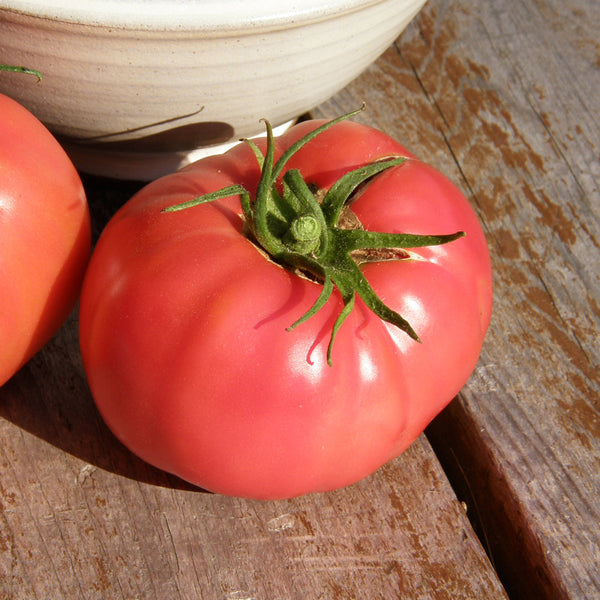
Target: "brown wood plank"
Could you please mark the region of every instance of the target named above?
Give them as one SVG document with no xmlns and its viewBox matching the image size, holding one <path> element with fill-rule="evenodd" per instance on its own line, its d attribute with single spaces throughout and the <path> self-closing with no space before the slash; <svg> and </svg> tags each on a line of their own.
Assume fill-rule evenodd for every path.
<svg viewBox="0 0 600 600">
<path fill-rule="evenodd" d="M 366 102 L 370 108 L 360 118 L 389 132 L 460 184 L 478 210 L 488 236 L 495 272 L 495 313 L 478 369 L 462 393 L 428 432 L 461 497 L 465 500 L 512 598 L 600 598 L 600 421 L 599 417 L 600 377 L 600 197 L 598 186 L 600 147 L 600 47 L 598 40 L 600 4 L 594 0 L 543 1 L 505 0 L 483 3 L 476 0 L 431 0 L 397 44 L 361 78 L 315 112 L 329 117 Z"/>
</svg>

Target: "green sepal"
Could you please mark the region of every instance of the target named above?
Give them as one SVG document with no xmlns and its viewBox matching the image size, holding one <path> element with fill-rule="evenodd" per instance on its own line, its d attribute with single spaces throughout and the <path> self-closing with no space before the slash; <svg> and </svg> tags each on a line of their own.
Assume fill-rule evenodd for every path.
<svg viewBox="0 0 600 600">
<path fill-rule="evenodd" d="M 254 142 L 247 140 L 262 170 L 255 199 L 251 201 L 249 193 L 240 185 L 234 185 L 163 210 L 168 211 L 180 210 L 234 195 L 239 195 L 247 227 L 252 237 L 274 260 L 291 269 L 303 271 L 322 283 L 323 289 L 310 309 L 286 329 L 291 331 L 312 317 L 326 305 L 335 288 L 339 290 L 344 306 L 333 325 L 327 352 L 327 363 L 332 366 L 332 349 L 337 333 L 353 309 L 357 294 L 372 312 L 383 320 L 399 328 L 417 342 L 422 340 L 406 320 L 382 301 L 365 278 L 353 254 L 359 251 L 408 249 L 450 243 L 465 235 L 462 231 L 450 234 L 438 235 L 375 232 L 357 228 L 344 228 L 340 226 L 340 220 L 353 193 L 370 179 L 392 168 L 399 167 L 409 159 L 401 156 L 389 157 L 357 168 L 347 173 L 332 185 L 320 202 L 297 169 L 291 169 L 283 173 L 285 166 L 292 156 L 313 139 L 332 126 L 357 114 L 357 110 L 322 124 L 292 145 L 275 161 L 275 144 L 271 125 L 266 120 L 267 148 L 265 156 Z M 402 260 L 411 256 L 408 252 L 390 252 L 386 260 Z M 375 253 L 369 260 L 384 260 Z"/>
<path fill-rule="evenodd" d="M 382 161 L 378 161 L 356 169 L 345 174 L 331 186 L 321 203 L 321 209 L 325 216 L 326 221 L 329 226 L 336 226 L 339 220 L 342 211 L 347 200 L 355 190 L 359 186 L 367 180 L 384 171 L 392 167 L 401 165 L 407 159 L 403 157 L 395 157 L 395 158 Z"/>
</svg>

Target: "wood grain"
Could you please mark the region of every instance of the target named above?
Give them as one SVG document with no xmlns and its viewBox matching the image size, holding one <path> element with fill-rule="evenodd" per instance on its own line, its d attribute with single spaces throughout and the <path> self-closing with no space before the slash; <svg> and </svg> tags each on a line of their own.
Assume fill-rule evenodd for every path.
<svg viewBox="0 0 600 600">
<path fill-rule="evenodd" d="M 600 598 L 600 429 L 599 410 L 600 374 L 600 200 L 598 189 L 600 142 L 600 47 L 597 40 L 600 4 L 583 0 L 532 2 L 510 0 L 482 3 L 469 0 L 451 1 L 431 1 L 394 47 L 362 77 L 316 112 L 330 116 L 366 100 L 370 108 L 362 118 L 389 131 L 417 154 L 441 169 L 462 187 L 477 210 L 487 233 L 495 274 L 495 313 L 479 365 L 467 387 L 428 432 L 461 498 L 465 500 L 512 598 Z"/>
</svg>

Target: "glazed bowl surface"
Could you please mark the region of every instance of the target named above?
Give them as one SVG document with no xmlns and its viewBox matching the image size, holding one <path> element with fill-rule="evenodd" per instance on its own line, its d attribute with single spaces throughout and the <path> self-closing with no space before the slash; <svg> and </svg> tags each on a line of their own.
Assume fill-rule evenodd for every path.
<svg viewBox="0 0 600 600">
<path fill-rule="evenodd" d="M 221 151 L 241 138 L 263 134 L 265 118 L 281 131 L 298 117 L 339 91 L 373 62 L 392 43 L 423 6 L 425 0 L 4 0 L 0 1 L 0 63 L 36 68 L 43 76 L 42 80 L 16 73 L 0 73 L 0 92 L 15 98 L 42 120 L 64 145 L 80 170 L 100 175 L 128 179 L 150 179 L 172 171 L 208 153 Z"/>
</svg>

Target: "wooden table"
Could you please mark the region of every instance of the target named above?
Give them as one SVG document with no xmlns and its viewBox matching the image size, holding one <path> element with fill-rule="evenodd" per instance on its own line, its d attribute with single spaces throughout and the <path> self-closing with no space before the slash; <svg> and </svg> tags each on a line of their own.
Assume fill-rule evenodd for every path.
<svg viewBox="0 0 600 600">
<path fill-rule="evenodd" d="M 600 4 L 595 0 L 432 0 L 397 41 L 369 70 L 329 101 L 313 110 L 314 116 L 336 116 L 367 102 L 368 109 L 357 118 L 387 131 L 454 180 L 472 201 L 487 234 L 495 273 L 495 312 L 479 365 L 462 393 L 407 452 L 361 483 L 337 492 L 278 502 L 254 502 L 203 493 L 139 461 L 117 442 L 99 418 L 88 390 L 78 354 L 76 311 L 50 344 L 0 390 L 0 596 L 2 600 L 150 599 L 167 600 L 526 599 L 600 599 L 600 195 L 597 184 L 600 177 Z M 85 178 L 97 235 L 115 209 L 133 193 L 137 185 Z"/>
</svg>

